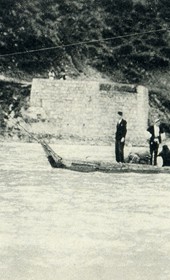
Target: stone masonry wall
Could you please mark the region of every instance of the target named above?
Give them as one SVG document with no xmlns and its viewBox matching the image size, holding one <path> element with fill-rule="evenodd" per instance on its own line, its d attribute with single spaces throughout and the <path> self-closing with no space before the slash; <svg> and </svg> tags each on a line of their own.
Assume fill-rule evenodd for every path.
<svg viewBox="0 0 170 280">
<path fill-rule="evenodd" d="M 44 134 L 48 134 L 55 139 L 59 139 L 67 141 L 67 143 L 78 142 L 86 144 L 113 144 L 117 120 L 117 111 L 121 110 L 124 114 L 124 117 L 127 121 L 128 125 L 127 142 L 131 142 L 133 144 L 138 144 L 143 142 L 148 120 L 148 92 L 146 88 L 142 86 L 116 84 L 112 83 L 103 83 L 90 81 L 61 80 L 33 79 L 30 102 L 30 112 L 32 110 L 36 112 L 37 118 L 32 121 L 32 129 L 37 133 Z"/>
</svg>

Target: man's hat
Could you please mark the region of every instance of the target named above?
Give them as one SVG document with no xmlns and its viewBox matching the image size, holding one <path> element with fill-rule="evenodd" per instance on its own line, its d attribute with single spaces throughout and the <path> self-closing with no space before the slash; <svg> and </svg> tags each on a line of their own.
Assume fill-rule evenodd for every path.
<svg viewBox="0 0 170 280">
<path fill-rule="evenodd" d="M 122 116 L 123 114 L 123 112 L 119 111 L 118 110 L 118 115 Z"/>
</svg>

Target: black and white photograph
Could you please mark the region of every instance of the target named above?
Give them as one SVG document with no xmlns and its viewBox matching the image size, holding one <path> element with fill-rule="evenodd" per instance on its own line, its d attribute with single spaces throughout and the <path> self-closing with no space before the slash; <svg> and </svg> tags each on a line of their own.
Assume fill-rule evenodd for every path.
<svg viewBox="0 0 170 280">
<path fill-rule="evenodd" d="M 170 280 L 170 0 L 0 0 L 0 233 L 0 280 Z"/>
</svg>

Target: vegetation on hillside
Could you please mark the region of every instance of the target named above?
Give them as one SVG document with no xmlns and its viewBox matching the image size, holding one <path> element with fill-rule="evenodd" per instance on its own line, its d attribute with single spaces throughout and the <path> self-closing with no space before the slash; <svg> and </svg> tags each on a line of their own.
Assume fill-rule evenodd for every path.
<svg viewBox="0 0 170 280">
<path fill-rule="evenodd" d="M 135 83 L 139 83 L 152 88 L 150 95 L 151 107 L 157 106 L 161 113 L 167 112 L 167 119 L 170 120 L 169 111 L 170 98 L 169 94 L 170 86 L 169 74 L 170 66 L 170 0 L 104 0 L 31 0 L 27 1 L 23 0 L 1 0 L 0 19 L 0 30 L 1 34 L 0 43 L 0 68 L 1 74 L 14 77 L 30 80 L 34 77 L 46 77 L 49 69 L 54 68 L 58 79 L 63 71 L 72 78 L 76 78 L 82 73 L 84 73 L 87 66 L 92 68 L 116 82 Z M 9 105 L 8 94 L 4 94 L 5 88 L 1 86 L 1 99 L 5 100 L 4 108 Z M 24 101 L 24 97 L 21 86 L 21 92 L 17 86 L 15 91 L 18 91 L 20 96 Z M 160 102 L 156 102 L 159 98 Z"/>
<path fill-rule="evenodd" d="M 170 38 L 168 29 L 170 18 L 170 5 L 169 0 L 149 0 L 144 4 L 130 0 L 54 0 L 32 0 L 28 1 L 20 0 L 1 0 L 0 21 L 0 29 L 1 33 L 0 46 L 0 55 L 25 52 L 26 53 L 0 57 L 1 61 L 0 65 L 2 71 L 17 71 L 29 75 L 44 74 L 52 65 L 58 74 L 64 69 L 70 75 L 76 75 L 83 71 L 84 65 L 89 65 L 108 75 L 115 73 L 115 79 L 127 82 L 137 82 L 147 79 L 155 70 L 168 71 L 170 63 Z M 42 51 L 36 51 L 40 49 L 55 47 Z M 31 50 L 37 50 L 34 52 L 28 52 Z"/>
</svg>

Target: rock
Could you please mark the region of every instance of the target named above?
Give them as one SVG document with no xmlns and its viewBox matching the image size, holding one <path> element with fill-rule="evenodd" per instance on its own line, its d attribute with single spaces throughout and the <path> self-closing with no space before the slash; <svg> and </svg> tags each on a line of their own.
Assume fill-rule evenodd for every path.
<svg viewBox="0 0 170 280">
<path fill-rule="evenodd" d="M 170 166 L 170 151 L 167 145 L 163 145 L 162 150 L 158 155 L 158 157 L 161 157 L 163 162 L 163 165 L 161 166 Z"/>
</svg>

